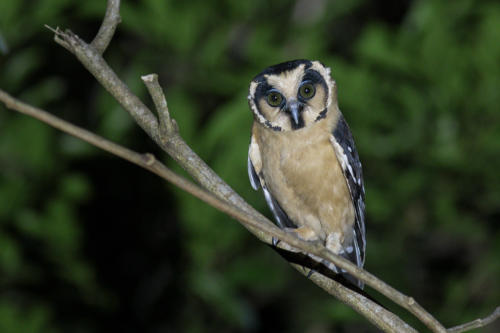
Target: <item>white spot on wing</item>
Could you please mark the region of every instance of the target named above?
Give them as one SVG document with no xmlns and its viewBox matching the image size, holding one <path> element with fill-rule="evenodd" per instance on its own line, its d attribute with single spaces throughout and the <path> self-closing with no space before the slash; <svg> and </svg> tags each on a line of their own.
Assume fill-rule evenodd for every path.
<svg viewBox="0 0 500 333">
<path fill-rule="evenodd" d="M 280 228 L 283 228 L 284 226 L 280 218 L 274 205 L 273 199 L 265 186 L 262 186 L 265 198 L 266 201 L 272 212 L 275 217 L 277 223 Z"/>
<path fill-rule="evenodd" d="M 252 163 L 249 155 L 248 160 L 248 173 L 251 185 L 254 190 L 258 190 L 260 184 L 257 184 L 255 178 L 255 176 Z"/>
<path fill-rule="evenodd" d="M 356 180 L 352 167 L 349 162 L 347 157 L 341 145 L 336 141 L 334 136 L 332 134 L 330 137 L 330 141 L 334 147 L 334 150 L 343 170 L 348 170 L 353 180 Z"/>
<path fill-rule="evenodd" d="M 361 259 L 360 251 L 359 246 L 357 242 L 356 232 L 354 228 L 353 230 L 353 234 L 354 234 L 353 240 L 354 240 L 353 242 L 355 250 L 356 256 L 357 265 L 360 267 L 364 266 L 363 265 L 363 263 Z"/>
</svg>

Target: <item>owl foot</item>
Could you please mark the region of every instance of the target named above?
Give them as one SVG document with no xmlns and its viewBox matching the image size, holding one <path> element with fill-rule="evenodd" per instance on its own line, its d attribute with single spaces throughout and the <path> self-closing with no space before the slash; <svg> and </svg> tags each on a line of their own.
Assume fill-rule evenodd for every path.
<svg viewBox="0 0 500 333">
<path fill-rule="evenodd" d="M 302 226 L 303 227 L 295 228 L 284 228 L 283 230 L 289 233 L 293 234 L 297 237 L 302 240 L 309 241 L 315 241 L 319 239 L 319 238 L 316 234 L 312 229 L 308 227 Z M 285 243 L 282 243 L 282 247 L 287 250 L 295 252 L 300 252 L 299 250 Z M 272 244 L 273 246 L 277 246 L 281 241 L 278 239 L 274 237 L 272 237 Z"/>
<path fill-rule="evenodd" d="M 331 251 L 336 254 L 339 254 L 344 251 L 342 244 L 344 240 L 340 233 L 336 232 L 335 232 L 328 234 L 325 243 L 325 247 Z"/>
<path fill-rule="evenodd" d="M 315 241 L 319 239 L 318 235 L 314 232 L 314 230 L 306 226 L 300 226 L 302 227 L 294 228 L 284 228 L 284 230 L 295 235 L 302 240 L 309 241 Z"/>
</svg>

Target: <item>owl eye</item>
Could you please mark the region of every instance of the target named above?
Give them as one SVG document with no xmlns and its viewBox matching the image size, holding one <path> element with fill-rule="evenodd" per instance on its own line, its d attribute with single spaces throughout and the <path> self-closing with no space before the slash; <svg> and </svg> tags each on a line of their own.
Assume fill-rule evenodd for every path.
<svg viewBox="0 0 500 333">
<path fill-rule="evenodd" d="M 314 86 L 310 83 L 305 83 L 301 85 L 299 89 L 299 96 L 306 100 L 312 98 L 315 94 L 315 90 Z"/>
<path fill-rule="evenodd" d="M 280 93 L 276 91 L 271 91 L 267 96 L 267 101 L 269 105 L 273 107 L 277 107 L 281 105 L 283 101 L 283 97 Z"/>
</svg>

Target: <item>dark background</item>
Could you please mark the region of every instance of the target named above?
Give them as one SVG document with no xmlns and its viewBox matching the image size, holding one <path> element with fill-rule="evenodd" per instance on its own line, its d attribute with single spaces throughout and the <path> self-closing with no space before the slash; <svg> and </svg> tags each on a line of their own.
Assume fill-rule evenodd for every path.
<svg viewBox="0 0 500 333">
<path fill-rule="evenodd" d="M 296 58 L 318 59 L 330 67 L 339 88 L 339 104 L 353 131 L 364 168 L 367 197 L 367 269 L 407 295 L 411 295 L 448 327 L 487 315 L 500 303 L 500 109 L 500 5 L 498 1 L 326 1 L 322 0 L 274 1 L 175 1 L 124 1 L 121 12 L 123 20 L 105 57 L 118 74 L 148 105 L 152 105 L 139 76 L 157 71 L 166 93 L 171 113 L 178 122 L 182 136 L 232 187 L 260 210 L 270 215 L 260 193 L 252 191 L 247 179 L 246 162 L 252 116 L 245 101 L 250 78 L 269 65 Z M 145 171 L 38 122 L 0 106 L 0 332 L 376 332 L 368 322 L 297 273 L 273 251 L 256 240 L 236 222 Z M 154 153 L 178 171 L 182 172 L 136 125 L 72 55 L 52 41 L 52 34 L 43 24 L 69 28 L 88 41 L 96 34 L 105 9 L 105 1 L 42 0 L 38 1 L 1 0 L 0 5 L 0 87 L 23 100 L 138 151 Z M 418 329 L 425 330 L 420 323 L 368 287 L 366 291 Z M 499 332 L 499 323 L 482 331 Z"/>
</svg>

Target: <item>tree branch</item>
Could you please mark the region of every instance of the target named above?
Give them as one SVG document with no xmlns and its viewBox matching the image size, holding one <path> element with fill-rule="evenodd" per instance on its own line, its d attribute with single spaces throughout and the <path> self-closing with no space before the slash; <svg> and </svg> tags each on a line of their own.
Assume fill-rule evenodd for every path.
<svg viewBox="0 0 500 333">
<path fill-rule="evenodd" d="M 120 0 L 109 0 L 107 3 L 107 7 L 104 19 L 98 32 L 96 36 L 90 44 L 101 54 L 103 54 L 111 41 L 114 35 L 117 26 L 121 21 L 120 12 L 119 14 L 120 4 Z"/>
<path fill-rule="evenodd" d="M 480 318 L 470 322 L 447 329 L 449 333 L 459 333 L 468 331 L 474 329 L 486 326 L 493 322 L 497 319 L 500 318 L 500 307 L 497 307 L 493 313 L 486 317 L 482 319 Z"/>
</svg>

